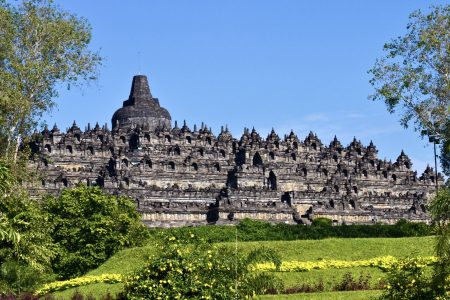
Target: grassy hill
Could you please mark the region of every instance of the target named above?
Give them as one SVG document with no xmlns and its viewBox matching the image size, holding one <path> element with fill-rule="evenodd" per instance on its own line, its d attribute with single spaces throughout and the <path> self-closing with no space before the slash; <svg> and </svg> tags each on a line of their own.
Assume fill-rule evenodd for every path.
<svg viewBox="0 0 450 300">
<path fill-rule="evenodd" d="M 411 237 L 409 238 L 337 238 L 318 240 L 281 241 L 238 242 L 238 249 L 242 251 L 249 251 L 255 248 L 264 246 L 277 250 L 284 260 L 313 261 L 324 259 L 349 260 L 360 260 L 383 256 L 391 255 L 398 258 L 433 255 L 433 237 Z M 308 272 L 279 272 L 278 274 L 283 280 L 286 287 L 297 287 L 305 283 L 316 284 L 321 280 L 324 285 L 325 291 L 329 291 L 341 280 L 345 273 L 350 273 L 356 278 L 361 275 L 370 276 L 370 283 L 375 286 L 384 275 L 379 269 L 359 267 L 358 268 L 342 269 L 312 270 Z M 91 271 L 87 275 L 98 275 L 106 273 L 128 274 L 140 268 L 145 262 L 155 251 L 153 243 L 146 246 L 123 250 L 112 257 L 97 269 Z M 77 288 L 84 295 L 91 294 L 98 298 L 108 292 L 116 295 L 122 288 L 122 284 L 94 284 L 87 286 Z M 364 299 L 378 295 L 378 291 L 360 291 L 362 292 L 333 293 L 332 299 Z M 307 298 L 302 298 L 298 295 L 290 295 L 262 296 L 260 299 L 331 299 L 326 293 L 303 295 Z M 68 299 L 76 290 L 75 288 L 54 294 L 58 298 Z M 234 247 L 235 243 L 222 243 L 222 245 L 230 245 Z"/>
</svg>

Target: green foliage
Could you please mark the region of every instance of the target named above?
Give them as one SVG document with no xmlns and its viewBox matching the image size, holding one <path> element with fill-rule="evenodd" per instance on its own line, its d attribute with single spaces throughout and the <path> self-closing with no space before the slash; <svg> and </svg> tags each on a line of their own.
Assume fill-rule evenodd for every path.
<svg viewBox="0 0 450 300">
<path fill-rule="evenodd" d="M 285 224 L 284 223 L 276 224 L 248 219 L 243 219 L 237 226 L 237 233 L 239 241 L 301 240 L 332 238 L 358 238 L 381 237 L 407 237 L 432 235 L 433 231 L 432 227 L 422 223 L 409 222 L 405 220 L 401 220 L 394 225 L 385 225 L 381 224 L 367 225 L 324 226 L 312 226 Z M 236 228 L 232 226 L 198 226 L 200 227 L 188 228 L 152 229 L 150 231 L 151 235 L 157 238 L 167 235 L 172 235 L 179 239 L 184 237 L 189 231 L 200 237 L 211 242 L 231 242 L 235 240 L 236 236 Z"/>
<path fill-rule="evenodd" d="M 49 275 L 37 272 L 35 269 L 28 265 L 11 260 L 2 263 L 0 267 L 0 291 L 4 292 L 13 293 L 31 292 L 44 281 L 52 277 Z"/>
<path fill-rule="evenodd" d="M 433 227 L 425 224 L 426 223 L 412 222 L 411 222 L 405 219 L 401 219 L 393 226 L 399 233 L 399 234 L 410 237 L 414 236 L 418 236 L 429 235 L 433 234 Z"/>
<path fill-rule="evenodd" d="M 87 49 L 91 36 L 91 29 L 86 20 L 63 11 L 50 0 L 24 0 L 18 5 L 11 5 L 4 1 L 0 1 L 0 84 L 2 88 L 0 92 L 0 155 L 16 160 L 18 148 L 24 136 L 29 135 L 41 116 L 52 109 L 55 105 L 54 99 L 57 95 L 57 85 L 63 83 L 73 84 L 81 80 L 88 80 L 95 77 L 96 67 L 100 61 L 100 57 Z"/>
<path fill-rule="evenodd" d="M 267 222 L 248 219 L 247 218 L 240 221 L 236 227 L 237 232 L 239 240 L 247 240 L 252 239 L 259 240 L 272 239 L 266 234 L 272 230 L 274 226 L 271 223 Z M 263 237 L 266 236 L 266 238 Z"/>
<path fill-rule="evenodd" d="M 9 166 L 3 161 L 0 161 L 0 195 L 2 195 L 2 197 L 6 197 L 6 193 L 10 191 L 11 191 L 11 186 L 14 184 L 15 180 L 11 175 Z"/>
<path fill-rule="evenodd" d="M 446 134 L 445 138 L 442 142 L 440 159 L 441 161 L 442 168 L 444 172 L 447 176 L 450 176 L 450 122 L 447 126 Z"/>
<path fill-rule="evenodd" d="M 38 205 L 35 201 L 30 200 L 28 195 L 17 181 L 11 172 L 11 166 L 5 162 L 0 160 L 0 176 L 2 180 L 0 191 L 0 263 L 9 260 L 14 260 L 29 265 L 37 270 L 42 271 L 49 268 L 50 260 L 53 255 L 51 238 L 49 232 L 51 225 L 48 220 L 48 216 L 41 212 Z"/>
<path fill-rule="evenodd" d="M 312 224 L 314 226 L 332 226 L 332 220 L 327 218 L 319 217 L 321 218 L 317 218 L 313 219 Z"/>
<path fill-rule="evenodd" d="M 43 200 L 43 208 L 50 216 L 53 224 L 52 237 L 59 247 L 59 251 L 57 256 L 53 261 L 54 270 L 63 278 L 67 278 L 84 274 L 85 272 L 98 266 L 119 250 L 127 247 L 141 244 L 146 237 L 146 229 L 140 220 L 140 216 L 131 200 L 125 197 L 106 194 L 98 187 L 88 187 L 81 185 L 75 188 L 63 190 L 59 197 L 49 196 Z"/>
<path fill-rule="evenodd" d="M 450 207 L 450 187 L 440 189 L 438 193 L 429 206 L 429 210 L 436 225 L 436 241 L 435 250 L 439 260 L 436 266 L 434 274 L 434 281 L 435 289 L 439 291 L 441 294 L 445 294 L 445 287 L 447 278 L 450 276 Z"/>
<path fill-rule="evenodd" d="M 278 265 L 282 262 L 273 251 L 266 249 L 257 250 L 244 255 L 229 247 L 216 247 L 204 242 L 200 241 L 192 234 L 189 243 L 179 241 L 174 237 L 169 238 L 161 245 L 157 254 L 151 257 L 145 267 L 129 278 L 125 285 L 125 293 L 128 299 L 160 299 L 164 298 L 171 299 L 243 299 L 257 294 L 261 294 L 270 289 L 278 290 L 282 288 L 282 283 L 272 275 L 262 272 L 257 272 L 253 267 L 256 262 L 269 259 Z"/>
<path fill-rule="evenodd" d="M 433 200 L 428 207 L 428 209 L 432 216 L 434 222 L 435 222 L 439 225 L 445 225 L 450 219 L 450 188 L 441 188 L 436 196 Z"/>
<path fill-rule="evenodd" d="M 0 210 L 2 214 L 3 221 L 14 235 L 20 238 L 6 239 L 0 242 L 0 261 L 13 259 L 24 263 L 31 266 L 37 270 L 42 271 L 49 269 L 51 259 L 54 255 L 54 246 L 50 234 L 50 230 L 52 226 L 46 214 L 41 212 L 37 203 L 27 198 L 26 193 L 16 191 L 15 194 L 3 199 L 0 203 Z"/>
<path fill-rule="evenodd" d="M 450 49 L 450 4 L 439 6 L 433 6 L 428 14 L 424 14 L 420 11 L 414 11 L 410 16 L 406 34 L 384 45 L 385 56 L 377 60 L 373 68 L 368 72 L 372 74 L 371 84 L 375 87 L 375 92 L 370 99 L 384 101 L 390 114 L 396 111 L 401 113 L 401 124 L 406 127 L 412 122 L 417 130 L 423 135 L 436 136 L 444 142 L 441 148 L 443 169 L 449 176 L 450 172 L 450 138 L 449 133 L 450 121 L 450 61 L 449 57 Z"/>
<path fill-rule="evenodd" d="M 428 207 L 435 224 L 436 236 L 436 240 L 435 249 L 437 257 L 432 275 L 430 276 L 424 272 L 424 262 L 417 258 L 401 261 L 389 270 L 386 289 L 383 295 L 383 299 L 447 299 L 450 295 L 448 289 L 450 274 L 450 192 L 449 188 L 442 188 L 438 193 Z"/>
<path fill-rule="evenodd" d="M 352 274 L 350 273 L 346 273 L 343 277 L 341 282 L 337 283 L 333 290 L 340 291 L 346 291 L 365 290 L 369 290 L 370 288 L 370 275 L 365 276 L 361 273 L 358 279 L 354 278 Z"/>
<path fill-rule="evenodd" d="M 51 223 L 50 223 L 47 215 L 41 211 L 38 205 L 35 201 L 30 200 L 28 195 L 12 173 L 10 165 L 0 160 L 0 176 L 1 180 L 0 189 L 0 284 L 1 290 L 13 292 L 18 292 L 32 288 L 37 283 L 44 272 L 50 270 L 50 262 L 55 253 L 54 246 L 50 234 Z"/>
<path fill-rule="evenodd" d="M 386 287 L 382 296 L 382 299 L 390 299 L 394 300 L 401 299 L 416 299 L 418 300 L 435 299 L 436 296 L 432 287 L 430 277 L 425 272 L 425 264 L 422 259 L 414 258 L 403 260 L 397 263 L 390 268 L 386 280 Z"/>
<path fill-rule="evenodd" d="M 412 120 L 415 124 L 417 129 L 426 129 L 433 133 L 443 134 L 450 115 L 448 108 L 450 101 L 450 80 L 449 76 L 450 64 L 448 57 L 448 52 L 450 48 L 450 5 L 432 7 L 428 14 L 424 14 L 420 11 L 414 11 L 410 16 L 406 34 L 383 45 L 386 56 L 376 61 L 375 66 L 369 71 L 373 76 L 370 82 L 375 88 L 375 93 L 372 97 L 373 100 L 381 100 L 385 102 L 389 112 L 402 111 L 401 123 L 406 127 Z"/>
<path fill-rule="evenodd" d="M 15 178 L 11 174 L 9 166 L 4 162 L 0 160 L 0 193 L 2 202 L 7 200 L 6 198 L 10 197 L 11 191 L 13 186 L 15 182 Z M 11 225 L 5 213 L 0 211 L 0 241 L 11 242 L 16 248 L 20 241 L 20 234 L 16 231 L 14 229 Z"/>
</svg>

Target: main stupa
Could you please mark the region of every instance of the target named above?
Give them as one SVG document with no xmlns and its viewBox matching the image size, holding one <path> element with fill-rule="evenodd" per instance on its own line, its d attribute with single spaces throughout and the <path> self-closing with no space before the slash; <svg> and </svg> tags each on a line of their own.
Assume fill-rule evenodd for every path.
<svg viewBox="0 0 450 300">
<path fill-rule="evenodd" d="M 168 111 L 164 108 L 160 106 L 158 98 L 153 98 L 148 83 L 147 77 L 143 75 L 138 75 L 133 77 L 132 85 L 129 98 L 123 102 L 123 107 L 117 110 L 112 117 L 112 128 L 114 129 L 116 126 L 125 127 L 141 126 L 153 131 L 157 128 L 165 127 L 170 129 L 171 123 L 171 117 Z"/>
</svg>

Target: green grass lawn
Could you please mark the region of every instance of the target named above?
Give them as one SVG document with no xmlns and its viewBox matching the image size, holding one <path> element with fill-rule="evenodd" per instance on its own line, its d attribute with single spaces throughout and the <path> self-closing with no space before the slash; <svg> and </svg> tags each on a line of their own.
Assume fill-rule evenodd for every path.
<svg viewBox="0 0 450 300">
<path fill-rule="evenodd" d="M 268 295 L 260 296 L 256 299 L 261 300 L 307 300 L 305 299 L 312 300 L 366 300 L 375 299 L 381 295 L 381 291 L 375 290 L 371 290 L 367 291 L 359 291 L 337 292 L 310 293 L 295 294 L 287 295 Z"/>
<path fill-rule="evenodd" d="M 238 243 L 238 248 L 247 251 L 254 248 L 262 246 L 269 247 L 278 251 L 284 260 L 289 260 L 312 261 L 320 259 L 358 260 L 390 255 L 397 257 L 420 256 L 429 256 L 433 255 L 433 245 L 434 237 L 429 236 L 427 237 L 395 238 L 335 238 L 319 240 L 278 241 L 248 242 Z"/>
<path fill-rule="evenodd" d="M 282 241 L 238 242 L 238 248 L 243 251 L 249 251 L 255 248 L 264 246 L 277 250 L 284 260 L 314 261 L 320 259 L 359 260 L 382 256 L 391 255 L 397 257 L 432 256 L 434 237 L 414 237 L 412 238 L 371 238 L 341 239 L 343 238 L 316 240 Z M 322 280 L 326 290 L 330 290 L 336 283 L 341 281 L 344 274 L 350 272 L 356 279 L 361 274 L 371 274 L 371 284 L 375 285 L 384 275 L 378 268 L 352 268 L 346 269 L 313 270 L 308 272 L 277 273 L 282 279 L 287 287 L 294 287 L 306 283 L 314 284 Z M 88 275 L 98 275 L 106 273 L 128 274 L 142 267 L 147 259 L 154 251 L 154 245 L 143 247 L 127 249 L 119 252 L 98 268 L 89 272 Z M 327 293 L 285 295 L 265 296 L 260 299 L 366 299 L 370 296 L 376 296 L 378 292 L 369 291 L 341 293 L 334 292 L 332 297 Z M 98 298 L 108 292 L 114 295 L 122 289 L 122 284 L 94 284 L 89 286 L 79 287 L 78 290 L 85 295 L 92 295 Z M 66 299 L 73 295 L 76 289 L 71 289 L 61 292 L 55 293 L 55 297 Z M 234 247 L 235 243 L 220 244 Z"/>
<path fill-rule="evenodd" d="M 379 282 L 385 275 L 379 268 L 368 268 L 360 267 L 358 268 L 335 269 L 317 270 L 312 270 L 308 272 L 285 272 L 275 273 L 278 277 L 282 279 L 286 288 L 298 287 L 303 284 L 308 284 L 312 286 L 322 281 L 324 286 L 325 291 L 332 291 L 335 286 L 342 281 L 343 278 L 346 273 L 350 273 L 356 281 L 362 275 L 365 277 L 369 276 L 370 278 L 369 282 L 371 287 L 374 288 L 378 287 Z"/>
</svg>

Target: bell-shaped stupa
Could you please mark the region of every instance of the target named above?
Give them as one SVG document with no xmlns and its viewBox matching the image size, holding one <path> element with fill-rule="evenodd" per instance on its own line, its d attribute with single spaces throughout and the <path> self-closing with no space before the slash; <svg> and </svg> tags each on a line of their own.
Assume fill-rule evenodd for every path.
<svg viewBox="0 0 450 300">
<path fill-rule="evenodd" d="M 112 117 L 112 128 L 121 127 L 143 126 L 152 130 L 161 127 L 170 128 L 171 124 L 171 117 L 168 111 L 164 108 L 160 106 L 158 99 L 153 97 L 150 90 L 147 77 L 143 75 L 138 75 L 133 77 L 132 86 L 128 100 L 123 102 L 123 107 L 117 110 Z"/>
</svg>

